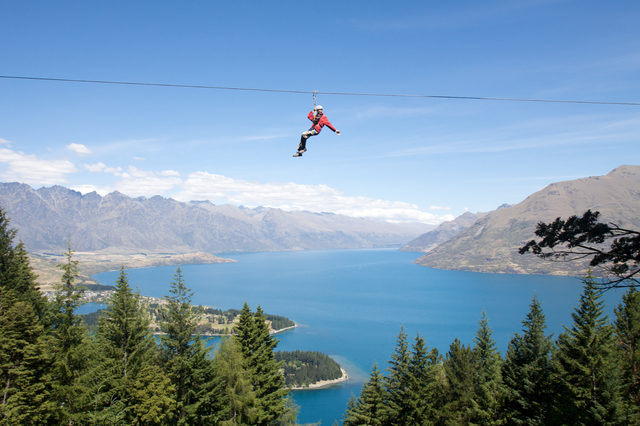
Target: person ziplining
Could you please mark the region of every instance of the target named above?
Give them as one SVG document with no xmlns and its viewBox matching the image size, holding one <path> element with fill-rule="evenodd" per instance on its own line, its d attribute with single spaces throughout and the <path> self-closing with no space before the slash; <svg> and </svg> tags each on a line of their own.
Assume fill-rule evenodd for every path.
<svg viewBox="0 0 640 426">
<path fill-rule="evenodd" d="M 300 157 L 303 153 L 307 151 L 306 144 L 308 138 L 319 134 L 325 125 L 340 136 L 341 132 L 334 127 L 323 113 L 323 107 L 320 105 L 315 106 L 313 111 L 309 112 L 308 119 L 312 122 L 312 126 L 306 131 L 302 133 L 299 145 L 297 151 L 292 157 Z M 314 95 L 314 105 L 315 103 L 315 93 Z"/>
</svg>

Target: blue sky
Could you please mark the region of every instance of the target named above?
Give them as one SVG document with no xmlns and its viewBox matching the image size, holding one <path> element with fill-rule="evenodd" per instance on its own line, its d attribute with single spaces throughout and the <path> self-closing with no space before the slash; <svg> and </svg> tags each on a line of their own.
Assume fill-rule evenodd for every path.
<svg viewBox="0 0 640 426">
<path fill-rule="evenodd" d="M 640 102 L 640 3 L 633 1 L 400 1 L 396 2 L 204 1 L 0 1 L 0 75 L 166 83 L 321 92 L 318 98 L 331 122 L 343 133 L 339 136 L 327 129 L 309 141 L 309 151 L 301 158 L 293 158 L 301 132 L 310 126 L 306 116 L 313 103 L 310 94 L 123 86 L 0 79 L 0 180 L 27 182 L 35 188 L 59 184 L 85 192 L 96 190 L 103 195 L 114 190 L 133 196 L 163 195 L 184 201 L 208 199 L 217 204 L 260 205 L 436 224 L 467 211 L 490 211 L 504 203 L 515 204 L 551 182 L 605 174 L 622 164 L 640 164 L 640 107 L 328 95 L 322 92 L 350 92 Z"/>
</svg>

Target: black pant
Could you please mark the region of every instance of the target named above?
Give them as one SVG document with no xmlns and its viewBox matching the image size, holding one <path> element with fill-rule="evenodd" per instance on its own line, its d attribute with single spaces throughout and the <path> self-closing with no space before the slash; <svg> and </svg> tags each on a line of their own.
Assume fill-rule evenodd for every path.
<svg viewBox="0 0 640 426">
<path fill-rule="evenodd" d="M 306 142 L 309 137 L 317 135 L 319 133 L 314 129 L 310 129 L 310 130 L 303 132 L 301 136 L 300 142 L 298 147 L 298 151 L 302 151 L 302 150 L 306 149 Z"/>
</svg>

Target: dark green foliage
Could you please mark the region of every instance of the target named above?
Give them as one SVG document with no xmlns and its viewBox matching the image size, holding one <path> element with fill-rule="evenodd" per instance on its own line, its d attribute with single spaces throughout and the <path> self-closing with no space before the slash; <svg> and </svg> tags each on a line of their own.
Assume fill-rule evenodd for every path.
<svg viewBox="0 0 640 426">
<path fill-rule="evenodd" d="M 46 321 L 47 301 L 37 288 L 36 277 L 32 270 L 28 259 L 28 255 L 22 242 L 14 246 L 14 239 L 17 231 L 9 227 L 9 221 L 4 210 L 0 208 L 0 289 L 7 291 L 12 291 L 17 298 L 26 302 L 31 305 L 39 320 L 44 324 Z"/>
<path fill-rule="evenodd" d="M 51 306 L 52 338 L 52 344 L 50 349 L 53 361 L 52 370 L 52 376 L 54 389 L 53 395 L 61 411 L 62 417 L 65 422 L 71 421 L 80 409 L 77 404 L 81 390 L 78 385 L 78 379 L 81 373 L 87 366 L 86 348 L 87 344 L 87 330 L 79 316 L 75 314 L 82 292 L 75 284 L 78 270 L 76 261 L 72 259 L 73 254 L 70 247 L 66 254 L 66 262 L 58 266 L 63 270 L 62 282 L 58 286 Z"/>
<path fill-rule="evenodd" d="M 559 217 L 551 223 L 547 224 L 542 222 L 538 223 L 535 233 L 540 239 L 530 241 L 524 246 L 519 249 L 520 255 L 530 251 L 534 254 L 544 259 L 561 260 L 577 260 L 591 257 L 590 266 L 605 266 L 605 270 L 615 277 L 599 285 L 605 288 L 633 285 L 639 282 L 637 277 L 640 272 L 640 232 L 622 228 L 613 223 L 607 224 L 598 221 L 599 213 L 588 210 L 581 216 L 572 216 L 565 221 Z M 602 243 L 613 237 L 613 241 L 608 249 L 603 248 Z"/>
<path fill-rule="evenodd" d="M 295 322 L 285 317 L 276 315 L 266 315 L 266 319 L 271 323 L 271 327 L 276 331 L 295 326 Z"/>
<path fill-rule="evenodd" d="M 213 420 L 222 424 L 256 424 L 259 416 L 259 410 L 252 384 L 252 374 L 245 367 L 245 362 L 239 342 L 235 339 L 223 339 L 217 351 L 214 361 L 216 374 L 222 385 L 223 390 L 219 398 L 222 410 L 218 413 L 218 418 Z"/>
<path fill-rule="evenodd" d="M 199 402 L 206 393 L 217 390 L 209 388 L 213 374 L 213 364 L 207 357 L 207 350 L 203 341 L 196 331 L 199 315 L 191 304 L 192 292 L 186 287 L 181 269 L 179 267 L 170 288 L 170 295 L 165 297 L 167 302 L 165 307 L 160 311 L 161 329 L 165 334 L 161 336 L 160 350 L 162 363 L 175 390 L 174 397 L 178 403 L 178 423 L 193 424 L 199 419 L 197 412 L 202 408 Z"/>
<path fill-rule="evenodd" d="M 471 420 L 472 416 L 474 389 L 474 372 L 473 353 L 470 347 L 463 345 L 456 337 L 450 347 L 443 364 L 446 378 L 445 393 L 445 403 L 443 409 L 443 417 L 446 423 L 461 424 L 469 424 Z"/>
<path fill-rule="evenodd" d="M 584 290 L 578 306 L 572 316 L 574 324 L 558 337 L 558 349 L 554 355 L 554 374 L 558 389 L 555 401 L 554 418 L 564 423 L 579 424 L 615 424 L 621 420 L 621 401 L 619 385 L 619 374 L 613 329 L 603 312 L 603 304 L 590 275 L 584 281 Z"/>
<path fill-rule="evenodd" d="M 84 285 L 82 286 L 86 288 L 86 290 L 99 292 L 106 291 L 111 291 L 115 290 L 115 287 L 111 285 L 93 284 L 82 284 Z"/>
<path fill-rule="evenodd" d="M 473 354 L 473 361 L 475 372 L 474 378 L 472 422 L 480 425 L 493 424 L 497 418 L 503 394 L 501 368 L 502 360 L 497 350 L 495 342 L 492 337 L 492 331 L 489 326 L 485 312 L 483 312 L 475 339 L 475 345 L 472 350 Z"/>
<path fill-rule="evenodd" d="M 97 328 L 99 323 L 99 319 L 106 311 L 106 309 L 99 309 L 97 311 L 81 315 L 80 317 L 85 325 L 89 330 L 95 331 Z"/>
<path fill-rule="evenodd" d="M 621 384 L 621 390 L 624 406 L 624 416 L 626 424 L 640 424 L 640 293 L 633 286 L 623 297 L 622 303 L 615 310 L 616 317 L 615 324 L 615 331 L 618 354 L 622 371 Z"/>
<path fill-rule="evenodd" d="M 37 424 L 56 421 L 59 416 L 59 410 L 52 396 L 51 364 L 52 359 L 48 349 L 51 345 L 51 337 L 46 334 L 48 320 L 46 299 L 40 294 L 23 245 L 19 244 L 14 248 L 13 241 L 16 231 L 9 228 L 8 221 L 4 211 L 0 208 L 0 384 L 2 391 L 0 398 L 0 423 Z"/>
<path fill-rule="evenodd" d="M 129 392 L 129 405 L 128 410 L 131 412 L 132 424 L 137 425 L 161 425 L 172 424 L 177 416 L 178 404 L 174 397 L 176 388 L 169 377 L 167 377 L 159 366 L 150 364 L 142 368 L 136 378 L 132 383 Z"/>
<path fill-rule="evenodd" d="M 142 305 L 139 295 L 132 292 L 123 268 L 116 284 L 116 290 L 110 299 L 109 308 L 100 319 L 91 364 L 84 378 L 85 396 L 85 408 L 89 413 L 85 421 L 115 423 L 137 421 L 134 413 L 129 407 L 133 405 L 132 393 L 135 383 L 140 383 L 139 373 L 146 367 L 155 362 L 157 349 L 154 341 L 149 333 L 148 309 Z M 144 382 L 152 385 L 151 379 Z"/>
<path fill-rule="evenodd" d="M 397 339 L 396 346 L 389 362 L 388 375 L 385 379 L 385 388 L 387 393 L 386 404 L 384 411 L 384 417 L 388 419 L 392 419 L 400 424 L 408 424 L 410 417 L 410 407 L 408 403 L 410 396 L 410 385 L 411 379 L 410 372 L 411 356 L 407 341 L 407 335 L 402 327 Z"/>
<path fill-rule="evenodd" d="M 507 353 L 502 369 L 502 377 L 505 387 L 505 397 L 502 410 L 502 417 L 510 424 L 519 424 L 542 425 L 548 424 L 551 413 L 551 404 L 553 397 L 551 389 L 551 355 L 553 347 L 553 343 L 550 336 L 545 336 L 545 317 L 539 302 L 535 296 L 531 303 L 529 312 L 523 322 L 523 335 L 516 333 L 509 344 Z"/>
<path fill-rule="evenodd" d="M 32 305 L 28 302 L 20 299 L 11 291 L 1 288 L 0 293 L 0 378 L 3 392 L 0 396 L 0 424 L 40 424 L 58 420 L 59 411 L 52 397 L 52 385 L 50 373 L 51 357 L 47 350 L 51 342 L 50 338 L 46 336 Z"/>
<path fill-rule="evenodd" d="M 149 332 L 149 319 L 147 311 L 143 305 L 140 296 L 132 291 L 124 269 L 121 269 L 120 275 L 116 284 L 116 290 L 110 300 L 109 308 L 101 318 L 98 331 L 99 337 L 103 339 L 104 348 L 107 355 L 119 363 L 119 375 L 124 378 L 135 374 L 153 357 L 155 346 Z"/>
<path fill-rule="evenodd" d="M 270 424 L 276 421 L 287 412 L 286 405 L 286 397 L 288 392 L 284 385 L 284 378 L 281 368 L 281 364 L 276 361 L 273 352 L 279 340 L 270 335 L 265 315 L 259 305 L 254 315 L 245 302 L 237 325 L 235 338 L 241 350 L 246 368 L 250 373 L 251 381 L 256 398 L 257 415 L 256 424 Z"/>
<path fill-rule="evenodd" d="M 416 336 L 413 346 L 409 349 L 406 332 L 401 328 L 388 370 L 390 375 L 386 377 L 381 375 L 375 364 L 370 379 L 363 387 L 360 397 L 351 401 L 344 418 L 345 424 L 359 425 L 370 424 L 432 424 L 439 418 L 442 398 L 441 381 L 442 372 L 441 359 L 436 348 L 429 351 L 422 336 Z"/>
<path fill-rule="evenodd" d="M 283 426 L 293 426 L 298 425 L 297 420 L 298 413 L 300 407 L 296 404 L 291 395 L 288 395 L 285 400 L 285 410 L 283 414 L 279 417 L 278 421 L 278 425 Z"/>
<path fill-rule="evenodd" d="M 436 348 L 429 351 L 422 336 L 417 335 L 412 348 L 409 369 L 408 399 L 406 403 L 408 407 L 408 421 L 412 424 L 425 424 L 434 421 L 438 416 L 438 412 L 440 408 L 441 397 L 440 384 L 437 379 L 437 375 L 441 372 L 441 358 Z"/>
<path fill-rule="evenodd" d="M 286 386 L 305 386 L 323 380 L 334 380 L 342 377 L 342 372 L 339 364 L 327 355 L 319 352 L 311 351 L 303 351 L 298 350 L 291 352 L 287 352 L 281 351 L 275 352 L 275 360 L 283 366 Z"/>
<path fill-rule="evenodd" d="M 375 363 L 374 365 L 369 380 L 363 385 L 360 396 L 357 400 L 352 397 L 344 417 L 344 426 L 367 425 L 382 425 L 386 417 L 385 413 L 385 398 L 384 379 Z"/>
</svg>

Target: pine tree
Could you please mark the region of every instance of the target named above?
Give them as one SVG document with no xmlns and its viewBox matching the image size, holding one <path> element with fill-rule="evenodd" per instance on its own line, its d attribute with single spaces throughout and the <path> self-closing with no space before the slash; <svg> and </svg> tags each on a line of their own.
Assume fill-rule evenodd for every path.
<svg viewBox="0 0 640 426">
<path fill-rule="evenodd" d="M 51 305 L 51 328 L 52 344 L 50 348 L 53 360 L 52 375 L 54 390 L 53 395 L 61 411 L 62 419 L 65 423 L 70 422 L 79 410 L 77 403 L 80 392 L 77 381 L 87 366 L 86 349 L 87 330 L 81 319 L 75 312 L 79 304 L 83 289 L 77 287 L 75 283 L 78 272 L 78 262 L 73 260 L 73 253 L 69 247 L 65 254 L 66 262 L 57 266 L 63 271 L 62 282 L 57 286 L 54 299 Z"/>
<path fill-rule="evenodd" d="M 407 335 L 402 326 L 397 339 L 396 346 L 389 362 L 388 375 L 385 379 L 386 401 L 383 416 L 390 421 L 399 424 L 408 424 L 411 413 L 411 408 L 408 403 L 410 399 L 410 392 L 411 372 L 410 374 L 411 356 L 407 341 Z"/>
<path fill-rule="evenodd" d="M 207 357 L 208 351 L 200 335 L 195 332 L 199 319 L 199 314 L 191 304 L 192 291 L 186 287 L 181 269 L 178 267 L 169 291 L 170 295 L 165 297 L 166 305 L 160 314 L 160 328 L 165 333 L 161 338 L 161 358 L 166 371 L 175 387 L 176 393 L 175 398 L 179 404 L 178 423 L 193 424 L 199 417 L 196 412 L 203 407 L 199 403 L 199 398 L 206 398 L 208 382 L 212 375 L 212 362 Z"/>
<path fill-rule="evenodd" d="M 433 423 L 438 417 L 441 399 L 439 391 L 440 385 L 437 379 L 437 375 L 440 370 L 441 358 L 436 348 L 429 351 L 424 339 L 421 335 L 417 335 L 412 346 L 410 363 L 409 368 L 409 387 L 408 394 L 409 398 L 407 402 L 409 409 L 408 421 L 413 424 L 424 424 Z"/>
<path fill-rule="evenodd" d="M 530 305 L 530 309 L 523 323 L 523 335 L 517 334 L 511 339 L 502 369 L 502 377 L 505 388 L 505 398 L 501 417 L 510 424 L 544 425 L 549 423 L 551 410 L 551 355 L 553 348 L 553 343 L 550 336 L 545 336 L 544 332 L 546 327 L 544 314 L 539 300 L 534 296 Z"/>
<path fill-rule="evenodd" d="M 360 396 L 357 400 L 354 399 L 350 404 L 345 415 L 344 422 L 344 426 L 367 425 L 380 425 L 385 424 L 384 405 L 385 397 L 384 384 L 384 380 L 376 364 L 374 364 L 369 380 L 363 385 Z"/>
<path fill-rule="evenodd" d="M 469 424 L 471 420 L 473 403 L 474 366 L 473 361 L 473 354 L 470 347 L 463 345 L 456 337 L 450 347 L 444 361 L 444 370 L 446 375 L 445 402 L 443 409 L 443 417 L 446 423 L 465 424 Z"/>
<path fill-rule="evenodd" d="M 152 364 L 148 364 L 141 369 L 135 380 L 131 383 L 130 395 L 127 409 L 131 412 L 132 424 L 137 425 L 162 425 L 173 424 L 177 416 L 178 404 L 175 398 L 176 389 L 170 378 L 165 375 L 160 367 Z"/>
<path fill-rule="evenodd" d="M 31 305 L 38 318 L 38 320 L 46 326 L 46 317 L 48 306 L 46 299 L 39 289 L 36 281 L 37 277 L 33 272 L 28 259 L 28 254 L 21 242 L 14 246 L 14 241 L 17 231 L 9 226 L 10 222 L 3 209 L 0 207 L 0 289 L 13 292 L 18 299 L 25 301 Z"/>
<path fill-rule="evenodd" d="M 357 401 L 355 397 L 352 393 L 348 402 L 347 403 L 347 408 L 342 420 L 344 425 L 347 426 L 355 425 L 356 420 L 355 416 L 357 407 Z"/>
<path fill-rule="evenodd" d="M 294 426 L 298 425 L 297 418 L 300 407 L 296 404 L 291 395 L 288 395 L 285 399 L 285 411 L 279 418 L 277 423 L 281 426 Z"/>
<path fill-rule="evenodd" d="M 615 323 L 618 353 L 621 361 L 621 391 L 624 402 L 624 416 L 627 424 L 640 424 L 640 293 L 633 286 L 623 297 L 622 303 L 615 310 L 616 318 Z"/>
<path fill-rule="evenodd" d="M 58 421 L 59 411 L 51 396 L 52 386 L 50 374 L 51 358 L 48 350 L 51 340 L 45 333 L 31 304 L 19 299 L 10 291 L 0 290 L 0 377 L 2 385 L 2 393 L 0 401 L 0 424 L 39 424 Z"/>
<path fill-rule="evenodd" d="M 281 364 L 275 361 L 273 351 L 279 341 L 270 335 L 265 315 L 259 305 L 254 315 L 245 302 L 236 329 L 236 338 L 241 348 L 247 369 L 251 374 L 253 387 L 256 397 L 256 405 L 258 409 L 258 418 L 256 424 L 270 424 L 276 421 L 287 412 L 286 399 L 288 392 L 284 384 L 284 376 L 281 369 Z"/>
<path fill-rule="evenodd" d="M 584 279 L 584 290 L 578 306 L 572 314 L 573 324 L 570 329 L 565 327 L 565 332 L 558 337 L 558 349 L 554 356 L 554 370 L 559 390 L 555 406 L 555 418 L 566 423 L 577 424 L 614 424 L 620 422 L 621 402 L 619 386 L 619 372 L 616 357 L 613 327 L 607 323 L 607 317 L 603 313 L 603 303 L 596 289 L 596 284 L 590 274 Z"/>
<path fill-rule="evenodd" d="M 502 385 L 501 368 L 502 360 L 497 350 L 495 342 L 492 337 L 492 331 L 488 324 L 488 320 L 484 311 L 483 311 L 475 339 L 475 345 L 473 349 L 473 362 L 475 367 L 473 399 L 474 403 L 472 417 L 472 422 L 481 425 L 495 424 L 497 420 L 502 396 Z"/>
<path fill-rule="evenodd" d="M 51 397 L 52 387 L 50 374 L 51 356 L 47 349 L 51 346 L 50 337 L 46 335 L 45 324 L 47 305 L 46 300 L 39 291 L 36 284 L 36 278 L 31 269 L 24 246 L 20 243 L 14 248 L 13 241 L 16 231 L 9 228 L 9 220 L 0 208 L 0 385 L 2 389 L 0 400 L 0 422 L 18 424 L 34 424 L 57 421 L 59 412 Z"/>
<path fill-rule="evenodd" d="M 0 286 L 4 289 L 11 289 L 18 290 L 17 287 L 21 284 L 17 282 L 19 267 L 16 263 L 15 258 L 15 252 L 14 241 L 17 231 L 16 229 L 10 228 L 9 223 L 10 222 L 4 210 L 0 207 Z"/>
<path fill-rule="evenodd" d="M 93 364 L 86 377 L 84 386 L 90 394 L 85 397 L 85 402 L 91 406 L 88 422 L 99 422 L 114 423 L 135 421 L 132 412 L 129 408 L 132 404 L 130 392 L 142 369 L 155 361 L 157 348 L 149 332 L 149 317 L 148 310 L 141 302 L 140 296 L 131 291 L 125 271 L 122 267 L 114 292 L 109 301 L 109 307 L 100 319 L 97 333 Z M 147 383 L 153 382 L 147 379 Z"/>
<path fill-rule="evenodd" d="M 219 346 L 214 359 L 214 366 L 217 378 L 222 384 L 223 391 L 219 396 L 219 402 L 224 409 L 217 412 L 217 416 L 210 419 L 212 424 L 228 425 L 257 424 L 259 408 L 257 406 L 256 396 L 251 383 L 252 375 L 245 367 L 246 363 L 238 339 L 223 339 Z"/>
</svg>

